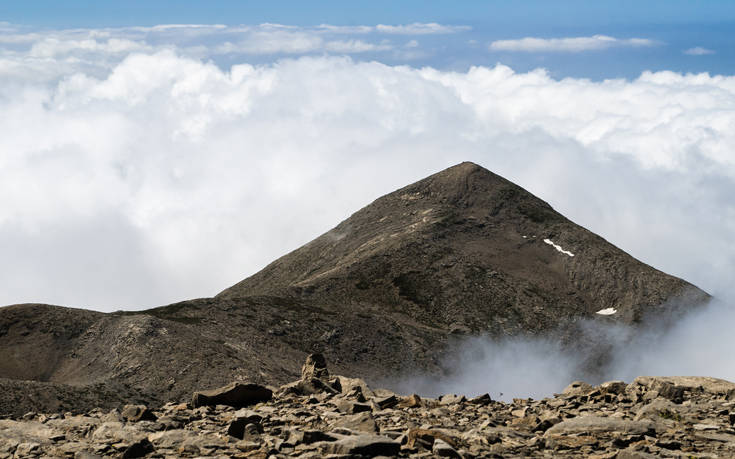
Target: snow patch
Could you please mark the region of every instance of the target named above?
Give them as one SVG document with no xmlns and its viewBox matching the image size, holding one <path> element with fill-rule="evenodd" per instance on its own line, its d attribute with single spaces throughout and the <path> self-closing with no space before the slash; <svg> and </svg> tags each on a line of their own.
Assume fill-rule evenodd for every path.
<svg viewBox="0 0 735 459">
<path fill-rule="evenodd" d="M 609 307 L 611 308 L 607 308 L 597 311 L 596 314 L 605 315 L 612 315 L 618 312 L 617 311 L 615 308 Z"/>
<path fill-rule="evenodd" d="M 552 241 L 549 239 L 544 239 L 544 242 L 552 246 L 558 251 L 562 253 L 571 257 L 575 256 L 572 252 L 564 250 L 561 246 L 556 244 Z"/>
</svg>

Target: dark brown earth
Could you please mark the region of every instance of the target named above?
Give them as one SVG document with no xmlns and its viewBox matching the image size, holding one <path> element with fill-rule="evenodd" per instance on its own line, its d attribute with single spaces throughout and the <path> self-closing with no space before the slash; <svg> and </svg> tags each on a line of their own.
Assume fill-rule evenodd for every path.
<svg viewBox="0 0 735 459">
<path fill-rule="evenodd" d="M 672 317 L 708 299 L 708 295 L 690 284 L 648 266 L 554 211 L 550 206 L 523 189 L 475 164 L 462 163 L 376 200 L 319 238 L 270 264 L 264 270 L 211 298 L 197 299 L 150 310 L 107 314 L 54 306 L 31 304 L 0 307 L 0 389 L 0 414 L 118 406 L 133 399 L 156 406 L 188 396 L 195 388 L 220 386 L 235 380 L 279 384 L 295 378 L 306 353 L 324 352 L 336 372 L 375 381 L 418 370 L 440 371 L 442 354 L 453 337 L 465 334 L 486 334 L 496 337 L 525 334 L 555 334 L 574 345 L 571 331 L 580 320 L 637 326 L 650 314 Z M 610 307 L 617 312 L 605 317 L 596 313 Z"/>
</svg>

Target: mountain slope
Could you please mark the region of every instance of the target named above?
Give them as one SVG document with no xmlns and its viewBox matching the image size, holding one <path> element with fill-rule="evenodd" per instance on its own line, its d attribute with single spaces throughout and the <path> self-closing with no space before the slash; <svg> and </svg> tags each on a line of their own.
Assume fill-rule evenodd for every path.
<svg viewBox="0 0 735 459">
<path fill-rule="evenodd" d="M 610 317 L 628 323 L 639 322 L 644 314 L 670 306 L 674 300 L 691 296 L 695 301 L 707 295 L 686 282 L 645 265 L 592 233 L 568 220 L 542 201 L 518 186 L 473 163 L 462 163 L 380 198 L 307 245 L 277 260 L 258 273 L 219 294 L 217 298 L 234 298 L 257 294 L 310 299 L 343 307 L 369 307 L 404 313 L 421 322 L 444 327 L 466 327 L 473 331 L 498 334 L 550 330 L 571 316 L 594 318 L 599 310 L 615 311 Z"/>
<path fill-rule="evenodd" d="M 581 319 L 637 324 L 648 314 L 685 310 L 706 300 L 708 295 L 690 284 L 644 264 L 554 211 L 549 205 L 518 186 L 474 164 L 462 163 L 380 198 L 317 239 L 270 264 L 260 272 L 211 298 L 193 300 L 144 311 L 107 314 L 45 305 L 19 305 L 0 308 L 0 379 L 6 390 L 0 392 L 0 413 L 44 403 L 48 410 L 65 405 L 59 399 L 113 406 L 130 397 L 151 403 L 188 397 L 194 389 L 219 386 L 238 378 L 274 385 L 295 378 L 306 353 L 323 352 L 339 373 L 376 380 L 419 370 L 442 371 L 441 358 L 448 343 L 458 334 L 485 333 L 495 336 L 553 333 L 568 341 L 578 338 L 571 327 Z M 20 397 L 26 386 L 29 393 L 45 392 L 43 397 Z M 45 383 L 23 386 L 25 380 Z"/>
</svg>

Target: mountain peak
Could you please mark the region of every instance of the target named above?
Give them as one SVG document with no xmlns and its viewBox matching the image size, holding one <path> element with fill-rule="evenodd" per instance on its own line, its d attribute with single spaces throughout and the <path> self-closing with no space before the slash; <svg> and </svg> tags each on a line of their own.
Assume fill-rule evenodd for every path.
<svg viewBox="0 0 735 459">
<path fill-rule="evenodd" d="M 416 320 L 444 326 L 459 325 L 473 331 L 495 334 L 510 334 L 522 331 L 539 332 L 557 327 L 560 321 L 575 317 L 598 319 L 602 316 L 627 323 L 638 322 L 648 312 L 667 307 L 667 301 L 693 290 L 704 299 L 707 295 L 685 282 L 645 265 L 601 238 L 565 218 L 545 202 L 519 186 L 474 163 L 463 162 L 379 198 L 315 240 L 277 260 L 258 273 L 219 294 L 220 298 L 235 298 L 253 295 L 269 295 L 307 299 L 333 304 L 337 308 L 370 307 L 402 311 Z M 609 316 L 597 312 L 615 310 Z"/>
<path fill-rule="evenodd" d="M 469 194 L 476 194 L 490 191 L 492 187 L 515 185 L 490 171 L 472 162 L 462 162 L 420 180 L 397 191 L 398 192 L 404 191 L 422 192 L 430 196 L 443 196 L 449 198 L 459 198 Z"/>
<path fill-rule="evenodd" d="M 177 398 L 203 384 L 215 387 L 233 380 L 284 382 L 297 375 L 305 352 L 321 351 L 344 373 L 376 379 L 419 371 L 438 372 L 447 345 L 455 334 L 485 334 L 497 337 L 523 334 L 550 335 L 592 351 L 591 362 L 604 362 L 604 350 L 609 348 L 597 334 L 590 334 L 574 324 L 596 321 L 635 324 L 651 313 L 660 322 L 664 312 L 700 304 L 709 296 L 690 284 L 646 265 L 554 211 L 548 204 L 515 184 L 475 164 L 461 163 L 375 200 L 326 233 L 213 298 L 193 300 L 149 310 L 109 314 L 35 305 L 0 308 L 0 349 L 10 349 L 0 361 L 0 377 L 44 381 L 43 397 L 52 389 L 68 395 L 70 386 L 54 386 L 57 382 L 85 388 L 76 395 L 87 398 L 89 385 L 104 381 L 112 388 L 129 388 L 150 401 Z M 120 396 L 117 391 L 88 399 L 92 406 L 115 402 Z M 13 392 L 0 391 L 0 409 L 19 406 Z"/>
</svg>

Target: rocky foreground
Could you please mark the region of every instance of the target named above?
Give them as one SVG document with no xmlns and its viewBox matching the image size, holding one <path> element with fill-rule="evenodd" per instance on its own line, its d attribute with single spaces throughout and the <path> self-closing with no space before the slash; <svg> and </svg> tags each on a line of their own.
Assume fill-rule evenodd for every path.
<svg viewBox="0 0 735 459">
<path fill-rule="evenodd" d="M 616 380 L 595 387 L 575 381 L 560 394 L 543 400 L 516 399 L 511 403 L 496 402 L 486 395 L 469 399 L 451 394 L 435 399 L 398 395 L 386 390 L 371 390 L 362 380 L 329 375 L 322 355 L 311 355 L 303 367 L 301 380 L 274 389 L 254 384 L 234 383 L 219 389 L 195 393 L 189 403 L 170 403 L 153 411 L 142 405 L 128 405 L 108 412 L 98 409 L 82 414 L 27 414 L 19 419 L 0 420 L 0 458 L 31 457 L 65 457 L 84 458 L 107 457 L 237 457 L 246 458 L 289 457 L 313 458 L 410 457 L 581 457 L 614 458 L 677 457 L 735 457 L 735 384 L 714 378 L 696 377 L 640 377 L 629 384 Z"/>
</svg>

